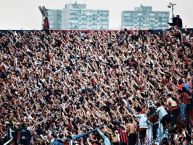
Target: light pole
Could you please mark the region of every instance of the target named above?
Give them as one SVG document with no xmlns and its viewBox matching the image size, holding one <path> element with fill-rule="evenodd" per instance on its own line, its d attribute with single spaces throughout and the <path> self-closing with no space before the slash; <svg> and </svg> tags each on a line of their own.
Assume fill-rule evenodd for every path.
<svg viewBox="0 0 193 145">
<path fill-rule="evenodd" d="M 170 2 L 168 6 L 168 8 L 171 8 L 172 10 L 172 21 L 174 17 L 174 7 L 176 4 Z"/>
</svg>

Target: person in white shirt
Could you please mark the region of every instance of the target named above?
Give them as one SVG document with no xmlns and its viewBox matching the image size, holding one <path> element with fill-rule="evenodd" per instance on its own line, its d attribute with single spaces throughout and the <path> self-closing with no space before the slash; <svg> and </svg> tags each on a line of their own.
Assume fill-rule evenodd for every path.
<svg viewBox="0 0 193 145">
<path fill-rule="evenodd" d="M 163 105 L 164 104 L 158 103 L 155 105 L 158 107 L 156 111 L 158 113 L 159 119 L 163 126 L 164 130 L 165 130 L 169 121 L 169 117 L 168 113 Z"/>
<path fill-rule="evenodd" d="M 148 126 L 148 120 L 147 116 L 145 112 L 145 110 L 142 110 L 140 114 L 134 116 L 138 119 L 139 125 L 139 137 L 141 144 L 144 144 L 146 135 L 146 133 Z"/>
</svg>

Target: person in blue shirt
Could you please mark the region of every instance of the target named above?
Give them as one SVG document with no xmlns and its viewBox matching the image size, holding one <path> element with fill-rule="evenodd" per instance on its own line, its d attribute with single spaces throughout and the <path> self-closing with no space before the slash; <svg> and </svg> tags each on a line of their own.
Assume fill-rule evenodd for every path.
<svg viewBox="0 0 193 145">
<path fill-rule="evenodd" d="M 58 139 L 54 139 L 52 143 L 51 141 L 51 145 L 64 145 L 64 141 L 63 143 L 62 141 Z"/>
<path fill-rule="evenodd" d="M 97 129 L 97 131 L 101 137 L 102 137 L 104 141 L 104 145 L 111 145 L 111 143 L 108 137 L 104 135 L 104 133 L 99 129 Z"/>
</svg>

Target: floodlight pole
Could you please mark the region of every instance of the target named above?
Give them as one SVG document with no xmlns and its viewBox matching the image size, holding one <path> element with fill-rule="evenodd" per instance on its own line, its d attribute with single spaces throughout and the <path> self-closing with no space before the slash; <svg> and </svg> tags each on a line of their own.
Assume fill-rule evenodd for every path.
<svg viewBox="0 0 193 145">
<path fill-rule="evenodd" d="M 177 5 L 172 3 L 172 20 L 174 17 L 174 5 Z"/>
<path fill-rule="evenodd" d="M 168 6 L 168 8 L 171 8 L 172 10 L 172 21 L 174 17 L 174 7 L 176 4 L 170 2 Z"/>
</svg>

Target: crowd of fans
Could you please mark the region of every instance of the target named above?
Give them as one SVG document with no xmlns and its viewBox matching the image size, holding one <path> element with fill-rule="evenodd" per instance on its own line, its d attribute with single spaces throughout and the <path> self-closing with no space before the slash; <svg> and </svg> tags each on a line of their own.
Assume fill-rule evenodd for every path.
<svg viewBox="0 0 193 145">
<path fill-rule="evenodd" d="M 39 145 L 51 144 L 56 145 L 70 144 L 73 145 L 111 145 L 160 144 L 164 145 L 171 144 L 191 144 L 191 133 L 193 130 L 192 114 L 193 110 L 192 87 L 193 49 L 193 33 L 189 31 L 182 32 L 176 28 L 165 31 L 161 31 L 155 34 L 149 31 L 129 31 L 125 30 L 117 31 L 8 31 L 0 31 L 0 104 L 1 108 L 0 117 L 0 131 L 1 143 L 11 140 L 12 144 Z"/>
</svg>

